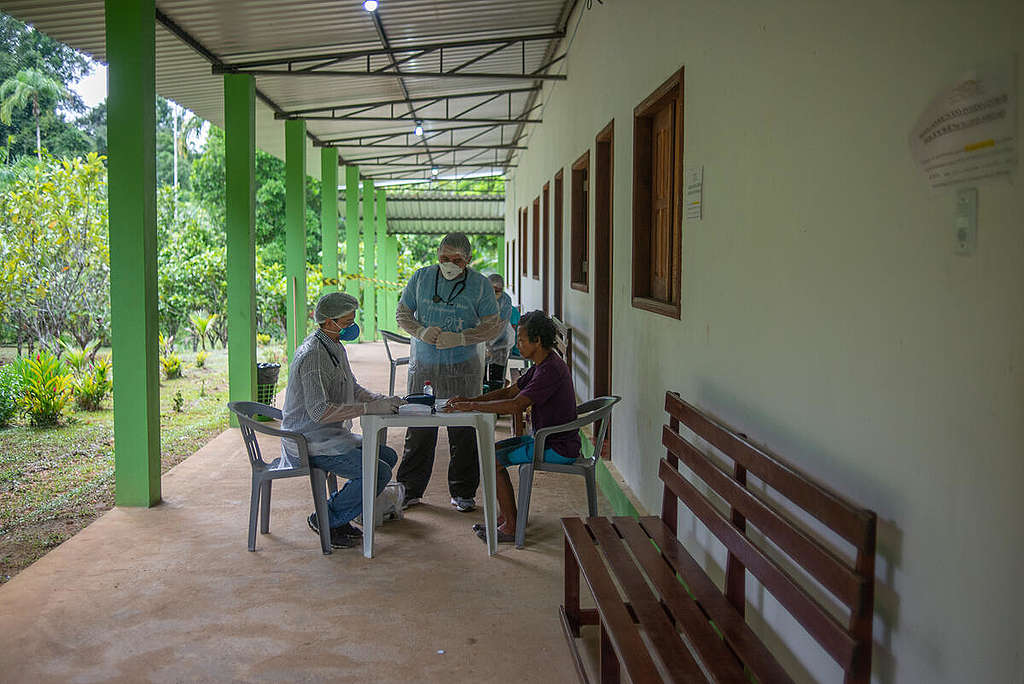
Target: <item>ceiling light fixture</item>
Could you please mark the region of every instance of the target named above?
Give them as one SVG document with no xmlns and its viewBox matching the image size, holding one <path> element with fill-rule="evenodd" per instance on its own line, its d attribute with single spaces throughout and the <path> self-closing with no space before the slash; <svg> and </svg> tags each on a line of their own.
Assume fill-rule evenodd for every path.
<svg viewBox="0 0 1024 684">
<path fill-rule="evenodd" d="M 432 176 L 434 176 L 438 175 L 439 171 L 440 170 L 436 167 L 432 167 L 431 172 Z"/>
<path fill-rule="evenodd" d="M 423 134 L 423 129 L 422 125 L 418 124 L 417 124 L 415 128 L 414 132 L 416 136 L 422 136 Z"/>
<path fill-rule="evenodd" d="M 379 2 L 376 0 L 364 0 L 363 5 L 363 9 L 368 12 L 375 12 L 378 8 Z"/>
</svg>

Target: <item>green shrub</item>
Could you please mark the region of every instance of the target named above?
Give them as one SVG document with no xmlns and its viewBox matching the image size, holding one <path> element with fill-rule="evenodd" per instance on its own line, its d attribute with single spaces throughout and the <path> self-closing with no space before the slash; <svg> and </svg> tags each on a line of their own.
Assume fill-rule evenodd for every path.
<svg viewBox="0 0 1024 684">
<path fill-rule="evenodd" d="M 113 387 L 109 374 L 111 366 L 109 360 L 101 359 L 92 367 L 91 372 L 84 373 L 75 380 L 75 396 L 77 407 L 87 411 L 99 410 L 103 401 Z"/>
<path fill-rule="evenodd" d="M 271 335 L 264 333 L 257 333 L 256 338 L 258 344 L 262 346 L 268 345 L 271 340 Z"/>
<path fill-rule="evenodd" d="M 33 358 L 29 358 L 22 366 L 22 385 L 18 403 L 19 408 L 27 414 L 33 426 L 50 426 L 58 423 L 64 411 L 73 396 L 73 384 L 71 375 L 61 361 L 51 353 L 44 351 L 39 353 Z"/>
<path fill-rule="evenodd" d="M 182 377 L 182 363 L 180 357 L 174 353 L 160 357 L 160 362 L 164 372 L 165 378 L 169 380 Z"/>
<path fill-rule="evenodd" d="M 196 368 L 200 368 L 204 367 L 208 354 L 205 350 L 201 350 L 196 354 L 195 365 Z"/>
<path fill-rule="evenodd" d="M 180 390 L 178 390 L 173 397 L 173 408 L 175 412 L 182 412 L 184 403 L 183 396 Z"/>
<path fill-rule="evenodd" d="M 14 417 L 18 408 L 17 399 L 21 392 L 21 374 L 18 364 L 12 363 L 0 367 L 0 427 L 6 426 Z"/>
</svg>

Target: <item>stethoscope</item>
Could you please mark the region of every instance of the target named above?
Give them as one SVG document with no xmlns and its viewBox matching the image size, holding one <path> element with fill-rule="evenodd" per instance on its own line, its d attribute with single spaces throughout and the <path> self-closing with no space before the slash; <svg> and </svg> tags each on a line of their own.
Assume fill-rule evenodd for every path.
<svg viewBox="0 0 1024 684">
<path fill-rule="evenodd" d="M 434 293 L 432 300 L 435 304 L 444 301 L 448 306 L 452 305 L 453 300 L 466 289 L 466 282 L 468 274 L 468 269 L 464 270 L 463 275 L 460 280 L 453 283 L 452 290 L 449 296 L 445 299 L 440 296 L 438 292 L 438 287 L 440 272 L 440 265 L 435 272 Z"/>
</svg>

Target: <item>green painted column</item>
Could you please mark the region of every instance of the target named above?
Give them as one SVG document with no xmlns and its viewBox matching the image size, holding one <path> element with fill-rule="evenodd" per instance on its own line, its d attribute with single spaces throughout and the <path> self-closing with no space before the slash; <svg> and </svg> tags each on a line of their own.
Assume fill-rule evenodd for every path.
<svg viewBox="0 0 1024 684">
<path fill-rule="evenodd" d="M 305 234 L 306 125 L 304 120 L 287 120 L 285 124 L 286 146 L 285 152 L 286 198 L 286 266 L 287 294 L 286 308 L 287 312 L 287 354 L 290 359 L 305 337 L 307 328 Z"/>
<path fill-rule="evenodd" d="M 253 401 L 256 397 L 256 343 L 255 250 L 255 92 L 254 77 L 242 74 L 227 74 L 224 78 L 225 120 L 225 167 L 228 356 L 229 360 L 229 399 L 233 401 Z M 231 414 L 232 425 L 237 425 L 237 419 Z"/>
<path fill-rule="evenodd" d="M 364 325 L 362 329 L 364 339 L 377 340 L 376 307 L 376 287 L 372 281 L 376 277 L 375 258 L 375 243 L 376 227 L 374 182 L 367 178 L 363 182 L 363 190 L 362 199 L 363 203 L 362 212 L 363 217 L 362 234 L 364 254 L 363 267 L 363 273 L 369 280 L 364 281 L 363 294 Z"/>
<path fill-rule="evenodd" d="M 360 258 L 359 235 L 359 168 L 355 166 L 346 166 L 346 190 L 345 194 L 346 208 L 346 262 L 345 271 L 346 275 L 357 275 L 360 271 L 359 262 Z M 346 279 L 345 284 L 345 291 L 359 299 L 361 283 L 356 279 Z M 357 320 L 360 324 L 360 328 L 364 328 L 362 308 L 357 313 Z"/>
<path fill-rule="evenodd" d="M 388 271 L 388 281 L 398 283 L 398 241 L 396 236 L 392 235 L 387 237 L 385 242 Z M 405 334 L 398 327 L 396 321 L 397 306 L 401 291 L 397 289 L 388 290 L 387 300 L 388 304 L 387 308 L 386 319 L 388 328 L 400 334 Z M 396 287 L 401 287 L 400 282 Z"/>
<path fill-rule="evenodd" d="M 377 189 L 376 194 L 376 231 L 377 259 L 378 265 L 376 271 L 378 280 L 390 281 L 388 274 L 388 258 L 386 246 L 387 238 L 386 229 L 386 193 L 384 189 Z M 377 314 L 377 330 L 394 330 L 395 326 L 387 316 L 389 291 L 386 286 L 377 286 L 376 308 Z"/>
<path fill-rule="evenodd" d="M 105 0 L 106 56 L 109 64 L 107 110 L 109 131 L 114 132 L 108 139 L 108 210 L 111 324 L 113 355 L 115 501 L 118 506 L 152 506 L 161 500 L 158 350 L 155 137 L 155 0 Z"/>
<path fill-rule="evenodd" d="M 505 276 L 505 258 L 506 244 L 504 235 L 501 235 L 498 243 L 498 259 L 496 272 L 504 278 Z"/>
<path fill-rule="evenodd" d="M 322 269 L 324 280 L 338 279 L 338 256 L 339 248 L 338 225 L 338 148 L 324 147 L 321 151 L 321 223 L 322 245 Z M 322 293 L 335 292 L 339 290 L 338 285 L 324 285 Z"/>
</svg>

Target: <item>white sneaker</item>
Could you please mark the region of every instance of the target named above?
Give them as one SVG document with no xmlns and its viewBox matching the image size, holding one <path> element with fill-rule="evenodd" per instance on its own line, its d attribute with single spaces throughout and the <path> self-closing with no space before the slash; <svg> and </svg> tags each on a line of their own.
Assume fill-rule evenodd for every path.
<svg viewBox="0 0 1024 684">
<path fill-rule="evenodd" d="M 475 510 L 476 506 L 475 503 L 475 499 L 462 497 L 451 497 L 451 505 L 461 512 L 467 512 Z"/>
</svg>

